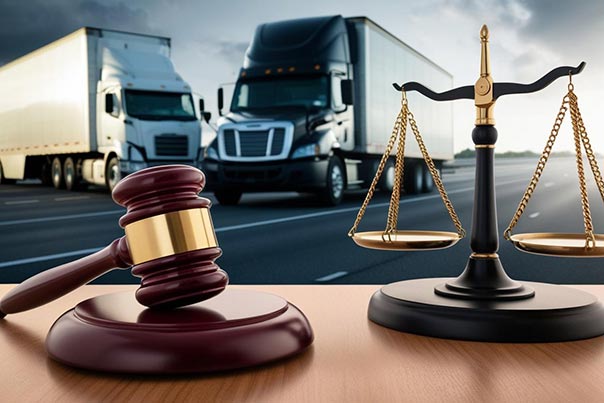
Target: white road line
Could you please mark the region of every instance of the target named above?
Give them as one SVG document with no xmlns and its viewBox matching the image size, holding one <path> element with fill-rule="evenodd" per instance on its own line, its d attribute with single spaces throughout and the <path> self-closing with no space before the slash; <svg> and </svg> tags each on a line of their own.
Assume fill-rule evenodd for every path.
<svg viewBox="0 0 604 403">
<path fill-rule="evenodd" d="M 530 213 L 529 218 L 535 218 L 539 216 L 541 214 L 538 212 L 536 212 L 531 214 Z"/>
<path fill-rule="evenodd" d="M 326 282 L 348 275 L 348 271 L 340 271 L 315 279 L 316 282 Z"/>
<path fill-rule="evenodd" d="M 354 207 L 336 209 L 314 213 L 305 214 L 296 216 L 286 217 L 243 224 L 223 227 L 215 229 L 215 232 L 225 232 L 256 227 L 300 220 L 351 212 L 359 211 L 359 206 Z M 403 199 L 399 203 L 404 204 L 433 199 L 439 199 L 441 196 L 437 193 L 435 194 Z M 449 195 L 454 194 L 462 193 L 474 190 L 474 186 L 458 189 L 447 192 Z M 379 208 L 389 206 L 389 202 L 381 202 L 383 203 L 371 204 L 366 208 L 368 209 Z M 517 183 L 523 183 L 527 181 L 523 180 L 515 180 L 506 182 L 498 183 L 497 186 L 507 185 Z"/>
<path fill-rule="evenodd" d="M 214 232 L 224 232 L 274 224 L 299 220 L 343 213 L 357 211 L 359 207 L 353 207 L 314 213 L 263 221 L 252 223 L 216 228 Z M 61 258 L 86 254 L 94 252 L 102 248 L 87 249 L 31 258 L 0 262 L 0 268 Z M 109 212 L 92 213 L 58 217 L 49 217 L 45 219 L 20 220 L 16 220 L 12 222 L 0 222 L 0 225 L 9 225 L 15 223 L 20 223 L 46 221 L 50 221 L 68 218 L 75 218 L 114 214 L 123 213 L 123 211 L 107 211 Z M 404 204 L 431 199 L 440 198 L 440 194 L 436 194 L 400 200 L 400 204 Z M 474 186 L 465 188 L 458 189 L 448 192 L 448 194 L 456 194 L 474 190 Z M 498 186 L 508 185 L 516 183 L 525 182 L 525 179 L 498 183 Z M 390 203 L 385 202 L 367 206 L 370 208 L 387 207 Z"/>
<path fill-rule="evenodd" d="M 556 184 L 553 182 L 548 182 L 543 185 L 547 188 L 554 186 Z"/>
<path fill-rule="evenodd" d="M 103 248 L 99 247 L 97 248 L 93 248 L 61 253 L 49 255 L 30 258 L 16 260 L 4 262 L 0 262 L 0 268 L 38 262 L 68 257 L 91 254 Z"/>
<path fill-rule="evenodd" d="M 306 214 L 296 216 L 286 217 L 250 223 L 236 225 L 218 228 L 215 229 L 215 232 L 225 232 L 256 227 L 294 221 L 331 215 L 357 211 L 359 210 L 359 206 L 352 207 Z M 400 200 L 400 204 L 404 204 L 437 198 L 441 198 L 439 194 L 424 196 Z M 384 202 L 371 205 L 368 206 L 367 209 L 389 206 L 389 202 Z M 464 192 L 475 189 L 472 186 L 467 188 L 458 189 L 447 193 L 452 194 Z"/>
<path fill-rule="evenodd" d="M 38 218 L 26 219 L 7 221 L 0 222 L 0 226 L 16 225 L 42 222 L 55 221 L 70 219 L 83 218 L 110 215 L 123 214 L 126 210 L 114 210 L 112 211 L 108 211 L 88 213 L 75 214 L 50 217 L 44 217 Z"/>
<path fill-rule="evenodd" d="M 37 203 L 40 201 L 38 200 L 22 200 L 20 201 L 12 201 L 4 202 L 5 205 L 13 205 L 28 204 Z"/>
<path fill-rule="evenodd" d="M 88 199 L 91 197 L 89 196 L 82 195 L 80 196 L 75 196 L 59 197 L 53 199 L 56 201 L 64 201 L 77 200 Z"/>
</svg>

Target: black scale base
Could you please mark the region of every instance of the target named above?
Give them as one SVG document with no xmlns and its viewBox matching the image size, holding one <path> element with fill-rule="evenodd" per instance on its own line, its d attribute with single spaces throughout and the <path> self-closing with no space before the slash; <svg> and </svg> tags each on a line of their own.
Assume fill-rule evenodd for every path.
<svg viewBox="0 0 604 403">
<path fill-rule="evenodd" d="M 604 335 L 604 307 L 595 296 L 583 291 L 564 286 L 529 282 L 520 283 L 527 289 L 534 290 L 534 296 L 517 299 L 480 299 L 454 298 L 437 294 L 436 289 L 443 289 L 444 284 L 455 282 L 453 278 L 432 278 L 403 281 L 386 285 L 372 296 L 368 312 L 369 319 L 376 323 L 399 331 L 441 338 L 493 342 L 557 342 L 584 339 Z"/>
</svg>

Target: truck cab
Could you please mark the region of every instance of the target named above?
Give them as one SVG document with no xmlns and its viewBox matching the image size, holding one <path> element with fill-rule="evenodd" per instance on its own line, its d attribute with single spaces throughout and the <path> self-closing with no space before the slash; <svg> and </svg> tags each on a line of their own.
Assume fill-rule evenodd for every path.
<svg viewBox="0 0 604 403">
<path fill-rule="evenodd" d="M 346 183 L 346 171 L 342 151 L 354 149 L 354 135 L 351 84 L 352 72 L 346 27 L 343 19 L 323 17 L 265 24 L 258 27 L 247 53 L 235 87 L 229 112 L 219 119 L 217 138 L 207 147 L 204 165 L 209 184 L 221 204 L 236 204 L 245 191 L 274 191 L 285 190 L 317 193 L 327 204 L 336 204 L 341 201 Z M 223 108 L 223 92 L 219 89 L 219 109 Z"/>
<path fill-rule="evenodd" d="M 176 72 L 169 58 L 169 47 L 156 47 L 155 53 L 141 47 L 148 44 L 138 44 L 130 38 L 125 39 L 122 35 L 112 36 L 105 33 L 103 41 L 101 76 L 97 84 L 97 131 L 98 151 L 105 156 L 101 170 L 91 179 L 95 182 L 105 181 L 111 190 L 123 176 L 149 166 L 173 163 L 186 163 L 199 167 L 201 134 L 200 123 L 196 114 L 191 88 Z M 94 171 L 94 167 L 85 166 L 84 171 Z M 100 161 L 89 161 L 93 165 L 101 165 Z"/>
</svg>

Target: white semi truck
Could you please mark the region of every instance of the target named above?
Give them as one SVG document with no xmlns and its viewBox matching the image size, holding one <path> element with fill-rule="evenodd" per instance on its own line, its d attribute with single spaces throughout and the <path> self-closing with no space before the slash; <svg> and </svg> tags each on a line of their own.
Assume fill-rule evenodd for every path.
<svg viewBox="0 0 604 403">
<path fill-rule="evenodd" d="M 418 80 L 436 91 L 451 89 L 453 76 L 366 17 L 327 16 L 262 24 L 258 27 L 246 53 L 228 112 L 220 119 L 217 138 L 207 147 L 204 165 L 209 189 L 213 189 L 220 204 L 236 204 L 244 192 L 287 190 L 318 193 L 328 204 L 339 204 L 345 189 L 366 187 L 370 184 L 389 139 L 394 120 L 400 107 L 401 94 L 393 89 L 392 84 Z M 427 146 L 438 167 L 446 160 L 453 158 L 453 120 L 451 103 L 434 102 L 416 93 L 409 93 L 409 99 Z M 434 187 L 414 138 L 410 134 L 407 141 L 404 189 L 409 193 L 430 192 Z M 381 184 L 382 189 L 391 190 L 394 182 L 394 159 L 388 162 Z M 219 89 L 218 99 L 219 109 L 224 105 L 224 91 Z"/>
<path fill-rule="evenodd" d="M 177 163 L 200 166 L 201 152 L 201 126 L 195 110 L 191 88 L 176 72 L 170 58 L 171 43 L 169 38 L 85 27 L 30 53 L 0 68 L 0 182 L 10 182 L 22 179 L 37 178 L 58 188 L 74 189 L 86 183 L 104 185 L 112 190 L 123 175 L 154 165 Z M 199 101 L 200 115 L 208 121 L 209 115 Z"/>
</svg>

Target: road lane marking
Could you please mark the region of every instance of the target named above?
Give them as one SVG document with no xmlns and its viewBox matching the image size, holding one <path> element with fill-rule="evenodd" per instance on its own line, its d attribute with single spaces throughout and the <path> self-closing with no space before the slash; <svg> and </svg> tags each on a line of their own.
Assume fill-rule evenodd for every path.
<svg viewBox="0 0 604 403">
<path fill-rule="evenodd" d="M 89 196 L 82 195 L 80 196 L 73 196 L 59 197 L 53 199 L 56 201 L 64 201 L 77 200 L 88 199 L 91 197 Z"/>
<path fill-rule="evenodd" d="M 332 210 L 305 214 L 295 216 L 266 220 L 256 222 L 234 225 L 214 229 L 216 233 L 221 232 L 227 232 L 237 230 L 269 225 L 282 223 L 332 215 L 357 211 L 359 210 L 359 206 Z M 435 194 L 415 197 L 400 200 L 400 204 L 405 204 L 433 199 L 440 199 L 440 195 L 437 193 Z M 453 190 L 447 192 L 449 195 L 473 191 L 474 186 Z M 389 206 L 390 202 L 383 202 L 367 206 L 367 209 L 379 208 Z M 524 183 L 527 181 L 523 179 L 499 183 L 497 186 L 501 186 L 518 183 Z"/>
<path fill-rule="evenodd" d="M 543 185 L 547 188 L 554 186 L 556 184 L 553 182 L 548 182 Z"/>
<path fill-rule="evenodd" d="M 294 216 L 245 224 L 216 228 L 215 231 L 217 233 L 268 225 L 317 217 L 338 214 L 355 211 L 358 211 L 359 207 L 347 208 Z M 86 254 L 94 252 L 102 248 L 94 248 L 92 249 L 87 249 L 50 255 L 36 257 L 3 262 L 0 262 L 0 268 L 61 258 Z M 422 196 L 401 200 L 399 204 L 404 204 L 436 198 L 440 198 L 439 193 L 434 195 Z M 76 218 L 84 216 L 88 217 L 93 216 L 123 213 L 123 211 L 108 211 L 97 213 L 81 214 L 70 216 L 61 216 L 63 217 Z M 474 190 L 474 186 L 465 188 L 458 189 L 448 192 L 448 194 L 456 194 Z M 497 186 L 503 186 L 526 181 L 524 179 L 498 183 Z M 388 202 L 370 205 L 366 208 L 375 208 L 389 206 Z M 11 223 L 36 222 L 40 221 L 40 219 L 33 219 L 33 221 L 29 220 L 16 220 Z M 49 217 L 43 221 L 51 221 L 61 219 L 61 217 Z M 12 222 L 0 222 L 0 225 L 8 225 Z"/>
<path fill-rule="evenodd" d="M 40 201 L 38 200 L 22 200 L 20 201 L 12 201 L 4 202 L 5 205 L 13 205 L 28 204 L 37 203 Z"/>
<path fill-rule="evenodd" d="M 39 218 L 25 219 L 6 221 L 0 222 L 0 226 L 4 226 L 13 225 L 35 223 L 41 222 L 56 221 L 60 220 L 82 218 L 102 216 L 108 215 L 123 214 L 126 210 L 113 210 L 111 211 L 98 212 L 67 215 L 48 217 L 43 217 Z"/>
<path fill-rule="evenodd" d="M 530 213 L 529 218 L 535 218 L 539 216 L 541 214 L 538 212 L 536 212 L 531 214 Z"/>
<path fill-rule="evenodd" d="M 92 248 L 74 251 L 55 254 L 43 256 L 36 257 L 16 260 L 4 262 L 0 262 L 0 268 L 39 262 L 50 260 L 82 255 L 87 255 L 96 252 L 102 248 L 101 246 L 96 248 Z"/>
<path fill-rule="evenodd" d="M 347 271 L 339 271 L 328 275 L 315 279 L 316 282 L 326 282 L 345 276 L 349 274 Z"/>
</svg>

